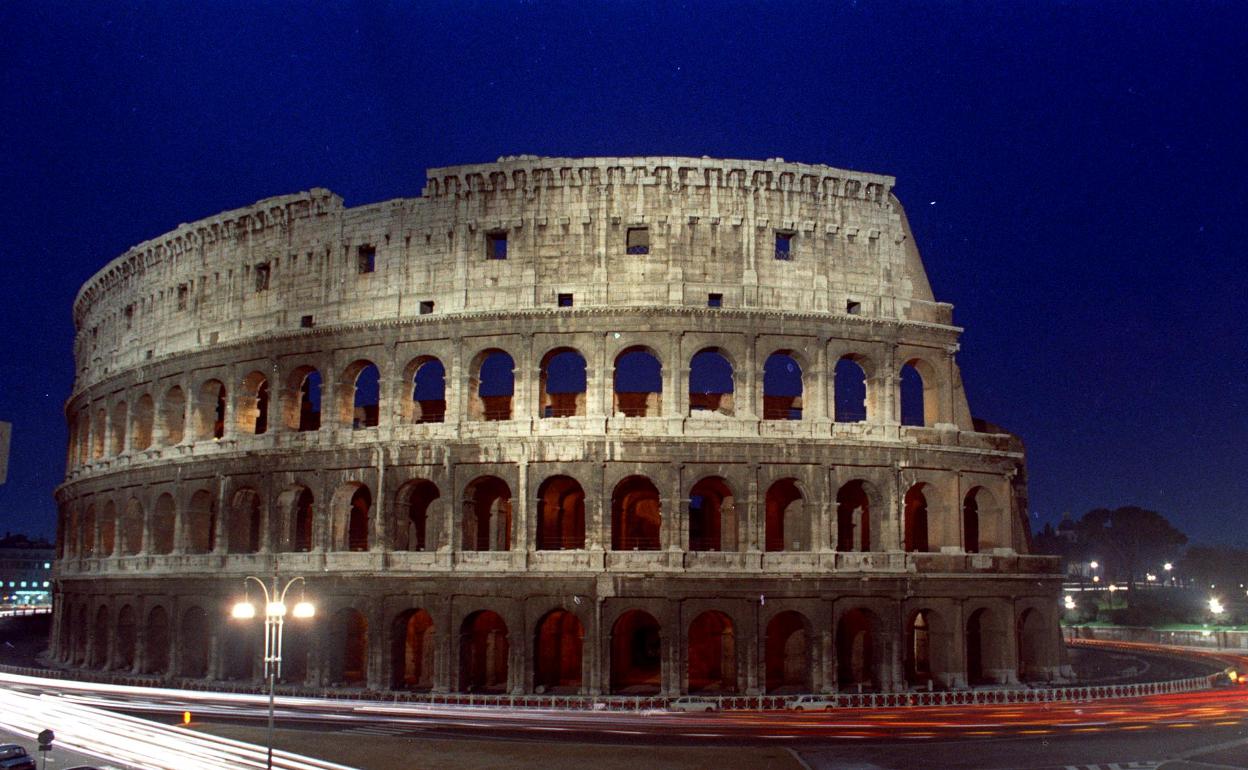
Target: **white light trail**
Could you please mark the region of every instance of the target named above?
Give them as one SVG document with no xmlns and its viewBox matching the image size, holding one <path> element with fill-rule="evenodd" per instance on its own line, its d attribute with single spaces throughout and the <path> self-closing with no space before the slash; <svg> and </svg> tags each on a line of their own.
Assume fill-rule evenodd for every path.
<svg viewBox="0 0 1248 770">
<path fill-rule="evenodd" d="M 265 764 L 265 747 L 199 733 L 183 727 L 167 725 L 105 711 L 51 695 L 36 695 L 0 688 L 0 725 L 26 737 L 34 737 L 42 728 L 56 731 L 58 746 L 130 765 L 141 770 L 237 770 L 243 768 L 263 768 Z M 274 751 L 274 767 L 284 770 L 352 770 L 347 766 L 282 751 Z"/>
</svg>

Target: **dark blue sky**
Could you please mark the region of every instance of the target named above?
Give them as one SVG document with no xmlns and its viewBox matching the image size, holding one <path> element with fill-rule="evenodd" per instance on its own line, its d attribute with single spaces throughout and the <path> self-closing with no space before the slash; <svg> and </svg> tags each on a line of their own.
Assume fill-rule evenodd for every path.
<svg viewBox="0 0 1248 770">
<path fill-rule="evenodd" d="M 367 4 L 8 2 L 0 5 L 0 236 L 0 418 L 14 422 L 9 481 L 0 490 L 0 530 L 53 533 L 52 491 L 63 475 L 65 430 L 61 408 L 73 384 L 71 303 L 82 281 L 129 246 L 192 220 L 273 195 L 325 185 L 354 205 L 420 193 L 425 167 L 492 160 L 501 155 L 680 155 L 790 159 L 895 175 L 937 298 L 955 304 L 955 321 L 966 328 L 960 360 L 973 413 L 1018 433 L 1028 442 L 1033 513 L 1042 521 L 1100 506 L 1137 504 L 1158 510 L 1196 539 L 1247 543 L 1248 322 L 1242 238 L 1248 205 L 1248 5 L 1238 3 L 645 4 L 632 2 Z"/>
</svg>

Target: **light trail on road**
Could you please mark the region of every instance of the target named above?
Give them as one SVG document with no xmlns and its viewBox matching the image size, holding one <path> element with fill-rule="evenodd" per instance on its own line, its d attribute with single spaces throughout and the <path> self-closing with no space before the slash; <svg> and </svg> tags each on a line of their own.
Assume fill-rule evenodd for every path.
<svg viewBox="0 0 1248 770">
<path fill-rule="evenodd" d="M 414 733 L 498 737 L 614 742 L 641 740 L 746 744 L 782 740 L 816 743 L 843 740 L 994 738 L 1155 729 L 1182 730 L 1196 726 L 1233 725 L 1248 717 L 1248 687 L 1232 687 L 1113 700 L 1041 702 L 1021 704 L 876 708 L 840 708 L 822 712 L 770 710 L 683 713 L 654 710 L 634 712 L 389 703 L 281 696 L 277 700 L 279 723 L 285 726 L 315 726 L 326 729 L 386 728 L 390 734 Z M 10 687 L 63 691 L 61 701 L 87 708 L 161 715 L 192 710 L 197 717 L 252 721 L 263 717 L 266 696 L 105 685 L 0 674 L 0 682 Z M 1201 653 L 1185 650 L 1181 653 L 1245 670 L 1248 658 L 1228 652 Z M 1177 651 L 1157 645 L 1116 645 L 1112 647 L 1153 654 L 1173 654 Z"/>
</svg>

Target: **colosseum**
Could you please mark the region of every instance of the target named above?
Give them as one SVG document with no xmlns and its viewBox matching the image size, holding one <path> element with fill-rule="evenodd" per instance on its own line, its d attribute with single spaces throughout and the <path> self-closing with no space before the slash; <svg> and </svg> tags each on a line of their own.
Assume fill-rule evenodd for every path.
<svg viewBox="0 0 1248 770">
<path fill-rule="evenodd" d="M 459 693 L 618 695 L 820 693 L 968 687 L 1061 679 L 1065 669 L 1058 628 L 1059 574 L 1054 558 L 1029 554 L 1024 449 L 1020 439 L 971 415 L 956 361 L 960 335 L 950 305 L 935 301 L 891 177 L 789 162 L 675 158 L 518 158 L 429 170 L 422 195 L 351 208 L 325 188 L 273 198 L 186 225 L 132 248 L 91 277 L 74 302 L 76 382 L 66 407 L 70 435 L 66 479 L 56 494 L 60 515 L 51 658 L 64 667 L 172 682 L 260 682 L 262 624 L 228 618 L 248 575 L 304 576 L 316 617 L 287 623 L 282 681 L 291 687 Z"/>
</svg>

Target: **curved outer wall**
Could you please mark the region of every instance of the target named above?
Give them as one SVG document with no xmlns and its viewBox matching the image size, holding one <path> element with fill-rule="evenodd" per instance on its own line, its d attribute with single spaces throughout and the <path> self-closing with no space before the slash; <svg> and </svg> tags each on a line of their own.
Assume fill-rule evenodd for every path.
<svg viewBox="0 0 1248 770">
<path fill-rule="evenodd" d="M 628 693 L 835 691 L 1058 678 L 1057 564 L 1027 552 L 1024 450 L 1017 438 L 972 423 L 955 358 L 959 336 L 949 305 L 935 302 L 890 177 L 792 163 L 673 158 L 522 158 L 430 170 L 423 196 L 348 209 L 327 189 L 278 197 L 191 224 L 129 250 L 86 283 L 75 302 L 77 382 L 66 407 L 71 437 L 60 507 L 53 658 L 69 666 L 170 679 L 255 679 L 259 673 L 256 629 L 223 620 L 247 574 L 306 575 L 319 619 L 306 628 L 291 620 L 285 680 L 294 684 L 445 691 Z M 711 393 L 698 372 L 709 351 L 730 379 Z M 906 387 L 917 387 L 919 419 L 902 420 Z M 583 359 L 583 382 L 555 370 Z"/>
</svg>

